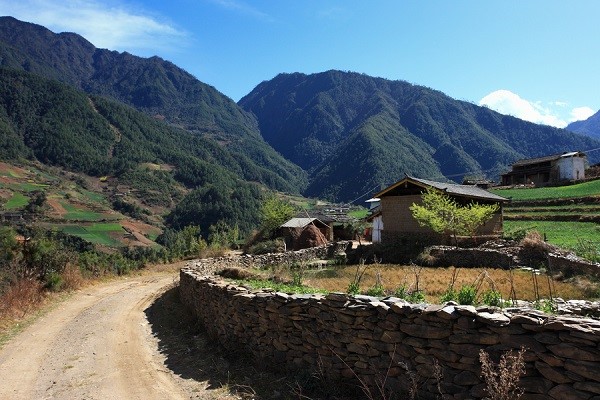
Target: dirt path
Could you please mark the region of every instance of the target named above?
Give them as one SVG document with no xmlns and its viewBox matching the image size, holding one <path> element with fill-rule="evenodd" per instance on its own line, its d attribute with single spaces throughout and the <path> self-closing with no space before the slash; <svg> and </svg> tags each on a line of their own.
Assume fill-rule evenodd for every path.
<svg viewBox="0 0 600 400">
<path fill-rule="evenodd" d="M 91 287 L 82 290 L 34 323 L 13 339 L 0 350 L 0 399 L 190 399 L 189 391 L 165 365 L 165 356 L 158 352 L 159 344 L 144 313 L 155 299 L 171 287 L 176 277 L 175 273 L 157 273 L 144 276 L 133 277 Z M 195 397 L 201 397 L 198 387 L 194 387 Z"/>
</svg>

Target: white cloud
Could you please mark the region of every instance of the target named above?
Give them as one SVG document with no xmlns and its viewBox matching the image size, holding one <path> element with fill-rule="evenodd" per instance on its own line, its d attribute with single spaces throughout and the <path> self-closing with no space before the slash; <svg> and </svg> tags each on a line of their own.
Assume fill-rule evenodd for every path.
<svg viewBox="0 0 600 400">
<path fill-rule="evenodd" d="M 272 19 L 268 14 L 261 11 L 249 5 L 244 2 L 236 0 L 210 0 L 214 3 L 226 9 L 232 10 L 240 13 L 252 16 L 252 17 L 271 21 Z"/>
<path fill-rule="evenodd" d="M 571 110 L 571 117 L 570 122 L 585 120 L 594 115 L 596 111 L 595 111 L 589 107 L 578 107 Z"/>
<path fill-rule="evenodd" d="M 186 38 L 187 34 L 168 23 L 161 21 L 155 17 L 131 10 L 123 3 L 112 5 L 96 0 L 65 0 L 58 2 L 51 0 L 0 0 L 0 14 L 13 16 L 18 19 L 42 25 L 55 32 L 74 32 L 84 37 L 97 47 L 114 50 L 145 53 L 156 51 L 173 50 L 173 48 L 181 47 Z"/>
<path fill-rule="evenodd" d="M 479 105 L 484 105 L 496 111 L 506 115 L 510 115 L 530 122 L 564 128 L 568 123 L 549 109 L 544 107 L 540 102 L 532 102 L 524 99 L 509 90 L 497 90 L 480 99 Z"/>
</svg>

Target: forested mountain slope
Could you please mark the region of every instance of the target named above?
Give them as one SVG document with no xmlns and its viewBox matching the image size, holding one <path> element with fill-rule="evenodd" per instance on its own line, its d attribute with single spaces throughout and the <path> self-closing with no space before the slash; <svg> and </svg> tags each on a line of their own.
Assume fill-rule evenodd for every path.
<svg viewBox="0 0 600 400">
<path fill-rule="evenodd" d="M 306 186 L 306 174 L 299 168 L 279 155 L 261 137 L 254 117 L 241 109 L 237 104 L 212 87 L 201 82 L 188 73 L 173 64 L 158 57 L 146 58 L 96 48 L 80 36 L 72 33 L 56 34 L 41 26 L 19 21 L 11 17 L 0 17 L 0 66 L 11 69 L 18 69 L 63 82 L 91 94 L 108 96 L 132 106 L 157 119 L 212 140 L 228 150 L 231 156 L 239 158 L 249 170 L 262 170 L 255 177 L 262 183 L 279 190 L 298 192 Z"/>
<path fill-rule="evenodd" d="M 280 75 L 259 85 L 239 102 L 242 107 L 256 115 L 262 135 L 277 151 L 310 172 L 310 184 L 305 194 L 339 200 L 350 200 L 400 179 L 406 173 L 419 177 L 440 180 L 448 178 L 460 181 L 464 175 L 484 175 L 495 180 L 513 162 L 519 159 L 575 150 L 583 150 L 600 147 L 600 141 L 560 129 L 529 123 L 467 102 L 455 100 L 438 91 L 401 81 L 393 81 L 350 72 L 329 71 L 322 73 L 308 75 L 297 73 Z"/>
<path fill-rule="evenodd" d="M 593 115 L 587 119 L 582 121 L 576 121 L 569 124 L 566 129 L 575 132 L 590 136 L 600 140 L 600 110 Z"/>
<path fill-rule="evenodd" d="M 155 120 L 129 106 L 101 96 L 89 95 L 59 82 L 42 78 L 32 73 L 0 68 L 0 160 L 18 162 L 24 159 L 37 160 L 45 164 L 98 177 L 105 176 L 116 177 L 143 196 L 142 201 L 149 206 L 158 205 L 171 209 L 182 200 L 197 212 L 193 221 L 179 216 L 178 225 L 201 224 L 204 233 L 208 231 L 209 226 L 223 221 L 246 232 L 256 224 L 260 195 L 259 189 L 248 181 L 263 181 L 277 187 L 279 177 L 243 157 L 233 155 L 214 141 Z M 192 204 L 178 186 L 190 189 L 190 198 L 202 198 L 202 202 Z M 148 163 L 173 167 L 155 171 L 142 166 Z M 149 197 L 153 192 L 157 198 Z M 213 193 L 219 193 L 218 200 Z"/>
</svg>

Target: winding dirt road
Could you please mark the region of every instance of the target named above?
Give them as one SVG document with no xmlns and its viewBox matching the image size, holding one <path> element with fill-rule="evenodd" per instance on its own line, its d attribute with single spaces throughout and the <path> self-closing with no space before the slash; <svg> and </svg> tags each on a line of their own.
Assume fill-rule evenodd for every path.
<svg viewBox="0 0 600 400">
<path fill-rule="evenodd" d="M 36 321 L 8 343 L 0 351 L 0 399 L 173 399 L 190 399 L 189 393 L 174 374 L 165 367 L 165 358 L 158 350 L 159 344 L 144 313 L 156 298 L 170 288 L 177 275 L 171 272 L 132 277 L 90 287 L 81 290 Z M 194 397 L 200 397 L 196 387 Z"/>
</svg>

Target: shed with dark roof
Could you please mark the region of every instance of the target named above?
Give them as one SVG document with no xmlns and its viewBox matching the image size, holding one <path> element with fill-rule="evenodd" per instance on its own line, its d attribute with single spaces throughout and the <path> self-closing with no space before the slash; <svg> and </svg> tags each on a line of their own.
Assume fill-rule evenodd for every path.
<svg viewBox="0 0 600 400">
<path fill-rule="evenodd" d="M 384 242 L 396 239 L 400 236 L 409 237 L 428 235 L 433 236 L 437 235 L 428 227 L 421 226 L 413 216 L 410 207 L 415 203 L 422 204 L 422 194 L 429 188 L 433 188 L 445 193 L 459 204 L 466 205 L 473 202 L 481 204 L 499 204 L 498 210 L 491 220 L 478 230 L 478 236 L 498 236 L 502 234 L 503 226 L 503 204 L 509 200 L 476 186 L 439 182 L 407 176 L 403 179 L 397 182 L 373 196 L 381 199 L 381 214 L 383 229 L 380 239 Z"/>
</svg>

